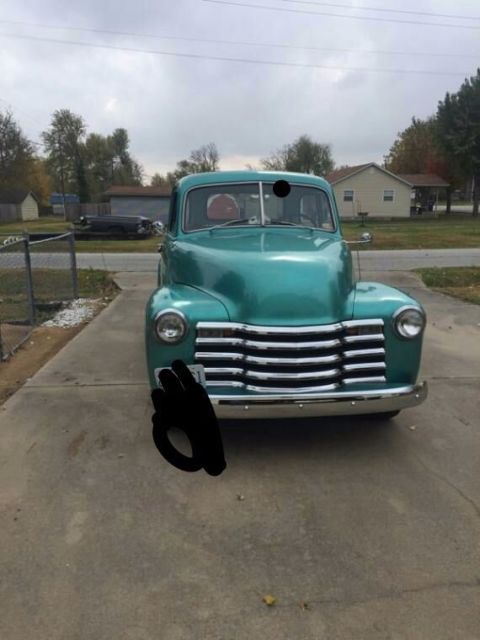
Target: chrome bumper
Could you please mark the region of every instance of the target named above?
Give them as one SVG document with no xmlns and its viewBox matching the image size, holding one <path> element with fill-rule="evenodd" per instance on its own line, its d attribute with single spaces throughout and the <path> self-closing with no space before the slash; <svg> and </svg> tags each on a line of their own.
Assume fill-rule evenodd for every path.
<svg viewBox="0 0 480 640">
<path fill-rule="evenodd" d="M 255 396 L 239 395 L 222 395 L 208 394 L 212 403 L 218 419 L 252 419 L 313 417 L 357 415 L 395 411 L 419 405 L 425 400 L 428 394 L 427 382 L 416 385 L 411 385 L 399 387 L 381 388 L 375 390 L 331 392 L 312 394 L 259 395 Z"/>
</svg>

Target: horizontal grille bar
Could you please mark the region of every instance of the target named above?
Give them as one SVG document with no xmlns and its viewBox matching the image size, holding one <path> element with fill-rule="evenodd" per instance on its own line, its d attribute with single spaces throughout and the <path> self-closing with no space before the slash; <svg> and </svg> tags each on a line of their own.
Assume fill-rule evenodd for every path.
<svg viewBox="0 0 480 640">
<path fill-rule="evenodd" d="M 341 345 L 341 341 L 337 339 L 321 341 L 295 342 L 269 342 L 255 341 L 238 338 L 205 338 L 201 337 L 196 340 L 197 346 L 216 346 L 223 347 L 227 345 L 235 346 L 252 349 L 264 350 L 283 350 L 316 349 L 330 349 Z"/>
<path fill-rule="evenodd" d="M 242 389 L 243 390 L 258 393 L 280 393 L 284 392 L 299 393 L 311 393 L 327 391 L 332 391 L 340 387 L 340 383 L 335 383 L 322 385 L 303 387 L 290 387 L 286 386 L 278 387 L 267 387 L 263 386 L 246 384 L 236 381 L 207 381 L 207 387 L 225 387 Z"/>
<path fill-rule="evenodd" d="M 347 364 L 343 365 L 343 370 L 347 372 L 377 369 L 383 370 L 387 367 L 384 362 L 374 362 L 370 363 L 363 363 Z"/>
<path fill-rule="evenodd" d="M 197 325 L 197 331 L 208 330 L 212 331 L 219 330 L 226 330 L 244 333 L 251 335 L 255 335 L 272 336 L 280 334 L 302 335 L 321 334 L 331 333 L 339 331 L 343 328 L 341 323 L 336 323 L 328 325 L 322 325 L 302 327 L 288 327 L 268 326 L 252 325 L 240 323 L 199 322 Z"/>
<path fill-rule="evenodd" d="M 343 337 L 343 341 L 348 344 L 367 342 L 384 342 L 384 338 L 383 334 L 364 334 L 366 335 L 348 336 Z"/>
<path fill-rule="evenodd" d="M 385 382 L 386 378 L 383 376 L 373 376 L 369 377 L 349 378 L 343 378 L 342 382 L 344 385 L 362 383 L 372 383 Z"/>
<path fill-rule="evenodd" d="M 328 364 L 341 361 L 341 356 L 337 354 L 325 356 L 298 358 L 293 358 L 261 357 L 243 354 L 239 352 L 197 352 L 195 355 L 196 360 L 212 360 L 219 361 L 226 360 L 234 362 L 243 362 L 248 364 L 269 365 L 277 366 L 275 365 L 300 366 L 305 365 Z"/>
<path fill-rule="evenodd" d="M 208 330 L 212 331 L 219 330 L 226 330 L 233 331 L 255 335 L 263 335 L 268 336 L 272 335 L 285 334 L 299 335 L 322 334 L 336 332 L 346 328 L 350 328 L 365 327 L 369 326 L 374 327 L 383 327 L 384 323 L 382 319 L 369 319 L 365 320 L 353 320 L 330 324 L 292 327 L 288 326 L 278 327 L 280 326 L 256 325 L 242 323 L 204 322 L 197 323 L 197 331 Z"/>
<path fill-rule="evenodd" d="M 385 357 L 385 348 L 374 348 L 372 349 L 365 349 L 351 350 L 343 351 L 343 356 L 345 359 L 349 359 L 363 357 L 369 357 L 376 356 Z"/>
<path fill-rule="evenodd" d="M 321 371 L 292 373 L 281 373 L 270 371 L 260 371 L 246 370 L 238 368 L 212 368 L 206 367 L 204 370 L 207 377 L 210 375 L 225 375 L 238 376 L 261 380 L 292 380 L 292 378 L 300 380 L 310 380 L 332 378 L 337 376 L 341 373 L 340 369 L 330 369 L 325 371 Z"/>
</svg>

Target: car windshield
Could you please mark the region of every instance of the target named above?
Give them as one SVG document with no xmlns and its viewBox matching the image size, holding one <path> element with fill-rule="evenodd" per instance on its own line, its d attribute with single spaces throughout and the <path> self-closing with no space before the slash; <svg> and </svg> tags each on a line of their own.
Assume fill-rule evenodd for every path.
<svg viewBox="0 0 480 640">
<path fill-rule="evenodd" d="M 299 226 L 330 231 L 336 229 L 327 193 L 319 188 L 300 185 L 291 185 L 288 194 L 275 195 L 274 183 L 256 183 L 214 185 L 195 188 L 188 193 L 184 213 L 184 231 L 191 231 L 219 227 L 243 228 L 246 224 L 276 226 Z M 260 191 L 263 191 L 263 213 L 260 201 Z"/>
</svg>

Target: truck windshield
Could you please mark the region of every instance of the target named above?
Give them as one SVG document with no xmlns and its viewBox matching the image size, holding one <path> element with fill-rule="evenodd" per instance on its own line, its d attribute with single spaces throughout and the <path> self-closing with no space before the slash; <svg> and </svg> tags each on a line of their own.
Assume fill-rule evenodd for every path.
<svg viewBox="0 0 480 640">
<path fill-rule="evenodd" d="M 259 226 L 263 224 L 267 226 L 301 226 L 334 232 L 335 226 L 328 196 L 322 189 L 310 186 L 292 185 L 289 193 L 284 197 L 275 196 L 272 183 L 262 182 L 262 190 L 259 183 L 209 185 L 193 189 L 188 193 L 184 214 L 183 228 L 186 232 L 222 226 L 234 229 L 243 228 L 248 224 Z M 260 201 L 260 191 L 263 191 L 263 213 Z"/>
</svg>

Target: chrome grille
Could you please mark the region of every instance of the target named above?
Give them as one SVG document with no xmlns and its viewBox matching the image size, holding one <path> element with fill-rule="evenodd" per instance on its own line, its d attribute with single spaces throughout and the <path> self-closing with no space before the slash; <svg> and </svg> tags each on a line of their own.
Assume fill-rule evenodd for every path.
<svg viewBox="0 0 480 640">
<path fill-rule="evenodd" d="M 337 389 L 342 386 L 360 382 L 385 382 L 385 358 L 383 320 L 379 319 L 349 321 L 327 325 L 296 327 L 279 327 L 252 325 L 237 323 L 201 322 L 197 324 L 195 363 L 204 365 L 207 386 L 234 387 L 248 391 L 277 393 L 284 392 L 307 393 Z"/>
</svg>

